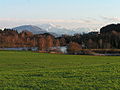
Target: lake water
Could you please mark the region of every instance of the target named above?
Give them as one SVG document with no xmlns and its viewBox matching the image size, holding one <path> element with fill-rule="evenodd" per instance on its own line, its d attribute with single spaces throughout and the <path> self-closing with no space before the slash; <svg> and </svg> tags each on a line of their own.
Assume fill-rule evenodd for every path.
<svg viewBox="0 0 120 90">
<path fill-rule="evenodd" d="M 19 47 L 17 48 L 0 48 L 0 50 L 16 50 L 20 51 L 24 50 L 25 51 L 30 51 L 28 50 L 33 51 L 37 51 L 38 49 L 38 47 Z"/>
<path fill-rule="evenodd" d="M 19 47 L 17 48 L 0 48 L 0 50 L 11 50 L 24 51 L 38 51 L 38 47 Z M 51 48 L 56 48 L 60 50 L 61 52 L 66 53 L 67 53 L 67 47 L 66 46 L 63 46 L 59 47 L 53 47 Z"/>
</svg>

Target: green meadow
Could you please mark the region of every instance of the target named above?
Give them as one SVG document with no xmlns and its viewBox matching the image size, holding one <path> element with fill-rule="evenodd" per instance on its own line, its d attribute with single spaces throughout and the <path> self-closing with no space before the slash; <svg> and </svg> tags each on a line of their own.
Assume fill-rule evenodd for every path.
<svg viewBox="0 0 120 90">
<path fill-rule="evenodd" d="M 89 56 L 71 55 L 51 54 L 45 54 L 32 52 L 18 51 L 0 51 L 0 90 L 116 90 L 120 89 L 120 57 L 118 56 Z"/>
</svg>

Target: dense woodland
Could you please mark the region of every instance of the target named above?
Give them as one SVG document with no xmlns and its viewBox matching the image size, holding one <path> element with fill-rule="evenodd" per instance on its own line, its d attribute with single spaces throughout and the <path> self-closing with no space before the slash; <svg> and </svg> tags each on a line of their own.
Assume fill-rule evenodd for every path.
<svg viewBox="0 0 120 90">
<path fill-rule="evenodd" d="M 81 49 L 120 49 L 120 24 L 111 24 L 101 28 L 100 31 L 101 32 L 92 32 L 81 34 L 76 34 L 73 36 L 67 35 L 63 35 L 60 37 L 55 37 L 52 35 L 47 33 L 43 34 L 32 34 L 31 32 L 27 31 L 23 31 L 20 33 L 17 32 L 17 31 L 9 29 L 0 30 L 0 46 L 1 48 L 8 47 L 39 47 L 39 50 L 44 51 L 48 50 L 50 47 L 67 46 L 68 46 L 68 51 L 71 52 L 76 52 L 80 50 Z"/>
</svg>

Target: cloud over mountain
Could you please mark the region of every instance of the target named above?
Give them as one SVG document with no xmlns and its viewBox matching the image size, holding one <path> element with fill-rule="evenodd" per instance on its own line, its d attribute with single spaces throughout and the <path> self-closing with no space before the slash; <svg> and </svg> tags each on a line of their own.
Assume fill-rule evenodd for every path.
<svg viewBox="0 0 120 90">
<path fill-rule="evenodd" d="M 99 30 L 102 26 L 112 23 L 116 23 L 120 21 L 120 18 L 114 17 L 110 17 L 100 16 L 102 17 L 94 18 L 89 17 L 78 19 L 73 19 L 69 20 L 59 19 L 25 19 L 9 18 L 0 18 L 0 28 L 10 28 L 22 25 L 29 25 L 27 24 L 32 25 L 48 24 L 51 23 L 57 26 L 62 26 L 63 28 L 70 29 L 85 28 L 89 28 L 91 30 Z"/>
</svg>

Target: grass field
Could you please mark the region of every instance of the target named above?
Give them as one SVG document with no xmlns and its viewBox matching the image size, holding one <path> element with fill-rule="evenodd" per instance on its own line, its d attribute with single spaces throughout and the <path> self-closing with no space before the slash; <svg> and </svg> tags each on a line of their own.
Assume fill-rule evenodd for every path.
<svg viewBox="0 0 120 90">
<path fill-rule="evenodd" d="M 67 55 L 47 54 L 43 54 L 30 52 L 18 51 L 0 51 L 0 90 L 109 90 L 120 89 L 120 57 L 118 56 L 86 56 Z"/>
</svg>

